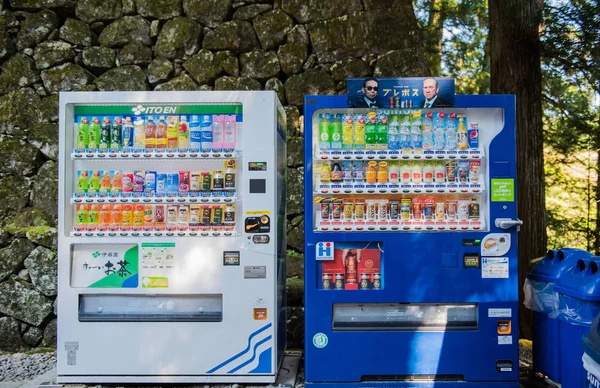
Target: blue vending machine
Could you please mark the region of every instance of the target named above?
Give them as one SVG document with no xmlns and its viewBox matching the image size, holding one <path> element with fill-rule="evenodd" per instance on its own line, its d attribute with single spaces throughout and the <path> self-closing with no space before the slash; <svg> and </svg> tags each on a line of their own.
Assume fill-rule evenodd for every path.
<svg viewBox="0 0 600 388">
<path fill-rule="evenodd" d="M 516 194 L 515 97 L 511 95 L 456 95 L 454 107 L 426 109 L 386 108 L 348 108 L 348 96 L 305 96 L 305 376 L 307 386 L 336 386 L 344 384 L 360 387 L 519 387 L 517 231 L 521 221 L 517 218 Z"/>
</svg>

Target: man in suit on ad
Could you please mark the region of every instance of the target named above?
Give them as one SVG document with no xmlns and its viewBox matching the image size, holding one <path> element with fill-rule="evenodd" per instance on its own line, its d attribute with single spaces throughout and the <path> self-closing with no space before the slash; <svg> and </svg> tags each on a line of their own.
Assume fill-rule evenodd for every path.
<svg viewBox="0 0 600 388">
<path fill-rule="evenodd" d="M 439 90 L 439 86 L 437 81 L 433 78 L 426 78 L 423 82 L 423 93 L 426 99 L 421 102 L 420 107 L 423 108 L 449 107 L 451 105 L 441 98 L 438 94 Z"/>
<path fill-rule="evenodd" d="M 378 100 L 378 96 L 379 82 L 374 78 L 369 77 L 364 80 L 362 87 L 362 98 L 357 101 L 352 107 L 359 108 L 383 108 L 383 104 Z"/>
</svg>

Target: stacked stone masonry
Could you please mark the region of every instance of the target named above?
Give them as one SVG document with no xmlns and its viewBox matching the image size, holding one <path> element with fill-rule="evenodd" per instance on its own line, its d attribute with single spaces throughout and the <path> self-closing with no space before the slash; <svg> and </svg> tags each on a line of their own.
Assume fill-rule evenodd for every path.
<svg viewBox="0 0 600 388">
<path fill-rule="evenodd" d="M 345 78 L 368 75 L 407 76 L 429 74 L 421 37 L 410 0 L 2 0 L 0 4 L 0 273 L 0 350 L 21 351 L 33 347 L 56 346 L 56 269 L 58 165 L 58 95 L 59 91 L 212 90 L 275 90 L 284 105 L 288 120 L 288 236 L 289 344 L 298 347 L 302 344 L 303 236 L 303 97 L 307 94 L 345 94 Z"/>
</svg>

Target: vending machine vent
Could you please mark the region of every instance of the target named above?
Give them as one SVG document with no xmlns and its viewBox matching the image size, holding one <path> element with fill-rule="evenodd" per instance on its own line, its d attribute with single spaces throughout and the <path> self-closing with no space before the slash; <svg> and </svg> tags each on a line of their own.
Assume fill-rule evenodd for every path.
<svg viewBox="0 0 600 388">
<path fill-rule="evenodd" d="M 464 375 L 458 374 L 433 374 L 429 375 L 421 374 L 419 375 L 365 375 L 361 377 L 361 381 L 365 382 L 367 381 L 390 382 L 404 382 L 408 381 L 423 382 L 466 382 Z"/>
</svg>

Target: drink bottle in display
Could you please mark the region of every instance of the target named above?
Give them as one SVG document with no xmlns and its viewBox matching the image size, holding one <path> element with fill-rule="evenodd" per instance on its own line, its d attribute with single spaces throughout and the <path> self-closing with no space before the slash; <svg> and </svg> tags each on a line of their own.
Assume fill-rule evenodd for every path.
<svg viewBox="0 0 600 388">
<path fill-rule="evenodd" d="M 76 192 L 84 193 L 88 191 L 89 187 L 89 172 L 85 170 L 81 170 L 76 173 L 78 174 L 77 187 Z"/>
<path fill-rule="evenodd" d="M 84 148 L 88 148 L 89 138 L 89 121 L 86 117 L 82 117 L 78 126 L 77 135 L 77 148 L 84 149 Z"/>
<path fill-rule="evenodd" d="M 154 148 L 162 149 L 166 149 L 168 145 L 167 131 L 168 131 L 167 123 L 165 119 L 165 116 L 160 116 L 160 118 L 156 126 L 156 147 Z"/>
<path fill-rule="evenodd" d="M 179 124 L 178 129 L 178 147 L 181 148 L 189 148 L 190 146 L 190 140 L 189 125 L 187 121 L 187 117 L 185 116 L 180 116 Z"/>
<path fill-rule="evenodd" d="M 201 149 L 201 129 L 200 125 L 199 116 L 195 115 L 191 115 L 189 126 L 190 142 L 190 148 L 195 149 Z"/>
<path fill-rule="evenodd" d="M 342 125 L 343 139 L 342 148 L 346 150 L 348 149 L 352 149 L 354 141 L 353 140 L 353 116 L 349 114 L 344 116 L 344 120 Z"/>
<path fill-rule="evenodd" d="M 337 150 L 342 149 L 342 135 L 343 137 L 342 123 L 340 119 L 341 115 L 335 114 L 331 123 L 329 126 L 329 135 L 331 143 L 331 149 L 335 149 Z"/>
<path fill-rule="evenodd" d="M 145 139 L 144 143 L 146 149 L 152 149 L 156 148 L 156 125 L 153 120 L 153 116 L 148 116 L 148 118 L 145 126 L 144 135 Z"/>
<path fill-rule="evenodd" d="M 122 147 L 122 134 L 123 122 L 122 118 L 118 117 L 116 117 L 113 124 L 110 138 L 111 140 L 110 148 L 117 149 L 123 148 Z"/>
<path fill-rule="evenodd" d="M 404 153 L 410 152 L 412 148 L 411 137 L 411 126 L 410 117 L 407 115 L 405 115 L 400 125 L 400 147 Z"/>
<path fill-rule="evenodd" d="M 100 184 L 100 188 L 99 192 L 103 193 L 107 193 L 111 191 L 111 171 L 107 170 L 104 170 L 101 174 Z"/>
<path fill-rule="evenodd" d="M 355 183 L 363 183 L 365 179 L 365 165 L 363 161 L 358 161 L 358 160 L 353 162 L 353 167 L 352 176 Z"/>
<path fill-rule="evenodd" d="M 342 164 L 342 177 L 344 183 L 352 183 L 353 179 L 353 168 L 352 161 L 343 161 Z"/>
<path fill-rule="evenodd" d="M 465 123 L 465 117 L 462 115 L 458 115 L 457 141 L 458 149 L 467 149 L 469 148 L 468 139 L 468 134 L 467 129 Z"/>
<path fill-rule="evenodd" d="M 122 143 L 124 148 L 133 147 L 134 141 L 134 127 L 130 117 L 126 117 L 125 121 L 124 125 L 123 123 L 121 138 L 122 136 Z"/>
<path fill-rule="evenodd" d="M 435 172 L 434 179 L 435 183 L 440 184 L 445 183 L 445 177 L 446 169 L 443 161 L 437 161 L 436 164 L 434 171 Z"/>
<path fill-rule="evenodd" d="M 388 169 L 389 171 L 389 183 L 399 183 L 400 175 L 400 169 L 397 161 L 391 161 L 390 160 Z"/>
<path fill-rule="evenodd" d="M 386 115 L 381 115 L 377 118 L 376 131 L 376 136 L 377 148 L 383 150 L 388 148 L 388 121 Z"/>
<path fill-rule="evenodd" d="M 445 146 L 445 132 L 444 134 L 445 122 L 444 120 L 445 116 L 445 112 L 434 113 L 435 117 L 433 122 L 434 144 L 434 150 L 443 150 Z"/>
<path fill-rule="evenodd" d="M 141 118 L 137 118 L 134 123 L 134 132 L 133 147 L 140 148 L 144 148 L 145 146 L 145 135 L 144 120 Z M 154 138 L 151 140 L 154 141 Z"/>
<path fill-rule="evenodd" d="M 319 148 L 322 150 L 329 150 L 331 147 L 331 143 L 329 131 L 329 119 L 328 114 L 320 114 L 319 129 Z"/>
<path fill-rule="evenodd" d="M 403 161 L 400 170 L 400 179 L 402 184 L 409 184 L 411 181 L 411 169 L 410 165 L 408 161 Z"/>
<path fill-rule="evenodd" d="M 90 184 L 88 190 L 88 192 L 98 193 L 100 190 L 100 171 L 96 170 L 94 170 L 91 175 L 90 180 Z"/>
<path fill-rule="evenodd" d="M 167 137 L 167 148 L 172 149 L 178 148 L 178 129 L 179 123 L 178 116 L 168 116 Z"/>
<path fill-rule="evenodd" d="M 334 162 L 332 165 L 330 178 L 332 183 L 340 183 L 343 179 L 343 173 L 342 168 L 339 162 Z"/>
<path fill-rule="evenodd" d="M 99 206 L 101 205 L 96 204 L 92 204 L 89 209 L 89 211 L 88 215 L 89 219 L 88 226 L 90 226 L 94 227 L 98 225 L 99 221 L 100 214 L 99 213 Z"/>
<path fill-rule="evenodd" d="M 432 121 L 433 116 L 433 112 L 428 112 L 424 114 L 423 127 L 422 135 L 423 137 L 423 150 L 433 150 L 434 148 L 433 119 Z"/>
<path fill-rule="evenodd" d="M 103 120 L 101 127 L 100 136 L 99 148 L 106 149 L 110 147 L 110 142 L 111 142 L 110 138 L 111 132 L 111 121 L 109 117 L 104 117 Z"/>
<path fill-rule="evenodd" d="M 445 145 L 447 150 L 453 150 L 457 148 L 457 144 L 458 140 L 457 138 L 456 123 L 456 113 L 450 113 L 446 121 L 446 128 L 445 135 L 446 143 Z"/>
<path fill-rule="evenodd" d="M 353 148 L 359 150 L 365 149 L 365 124 L 366 126 L 365 115 L 357 114 L 354 119 L 354 125 L 353 129 L 354 133 L 353 135 L 354 143 Z"/>
<path fill-rule="evenodd" d="M 225 121 L 223 137 L 223 148 L 230 150 L 235 148 L 236 136 L 236 115 L 229 115 L 225 117 Z"/>
<path fill-rule="evenodd" d="M 212 148 L 213 138 L 212 126 L 213 126 L 212 115 L 203 115 L 200 127 L 201 134 L 201 149 L 206 152 Z"/>
<path fill-rule="evenodd" d="M 100 120 L 96 117 L 92 118 L 92 122 L 89 126 L 89 138 L 88 147 L 91 148 L 99 148 L 100 140 L 100 130 L 101 132 Z"/>
<path fill-rule="evenodd" d="M 223 116 L 219 115 L 213 115 L 212 139 L 212 149 L 221 149 L 223 146 L 223 130 L 224 132 Z"/>
<path fill-rule="evenodd" d="M 115 170 L 112 175 L 111 180 L 111 192 L 115 193 L 119 193 L 123 191 L 122 186 L 122 178 L 123 180 L 122 172 L 118 170 Z"/>
<path fill-rule="evenodd" d="M 398 120 L 398 116 L 394 115 L 390 117 L 388 125 L 388 148 L 391 150 L 396 150 L 400 149 L 400 125 Z"/>
<path fill-rule="evenodd" d="M 87 210 L 88 205 L 83 204 L 79 204 L 77 205 L 76 218 L 76 225 L 80 227 L 87 226 L 89 222 L 89 215 L 88 208 Z"/>
<path fill-rule="evenodd" d="M 367 150 L 373 150 L 377 148 L 377 139 L 376 118 L 372 116 L 367 122 L 365 126 L 365 141 Z"/>
<path fill-rule="evenodd" d="M 475 149 L 479 148 L 479 130 L 478 123 L 471 122 L 469 123 L 468 136 L 468 140 L 469 148 L 471 148 Z"/>
<path fill-rule="evenodd" d="M 423 179 L 424 183 L 428 184 L 433 183 L 434 179 L 434 168 L 431 161 L 425 161 L 423 167 Z"/>
<path fill-rule="evenodd" d="M 418 184 L 422 183 L 423 179 L 423 167 L 420 162 L 416 161 L 412 162 L 410 163 L 412 163 L 411 172 L 411 179 L 413 184 Z"/>
</svg>

